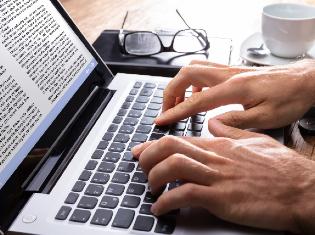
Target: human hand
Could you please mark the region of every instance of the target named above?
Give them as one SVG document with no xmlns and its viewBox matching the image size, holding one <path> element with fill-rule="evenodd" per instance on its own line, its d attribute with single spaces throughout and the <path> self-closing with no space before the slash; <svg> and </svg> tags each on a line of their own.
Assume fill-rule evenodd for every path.
<svg viewBox="0 0 315 235">
<path fill-rule="evenodd" d="M 147 142 L 132 149 L 133 154 L 138 159 L 143 170 L 148 176 L 149 184 L 153 193 L 158 192 L 163 185 L 179 179 L 185 182 L 182 186 L 163 193 L 152 207 L 152 212 L 156 215 L 160 215 L 172 210 L 183 207 L 203 207 L 216 216 L 228 221 L 250 226 L 278 230 L 284 230 L 314 234 L 315 230 L 314 220 L 315 216 L 314 200 L 315 196 L 315 163 L 302 157 L 297 153 L 284 146 L 267 136 L 226 126 L 215 120 L 211 120 L 208 126 L 214 135 L 222 137 L 212 139 L 196 138 L 183 138 L 167 136 L 157 141 Z"/>
<path fill-rule="evenodd" d="M 215 117 L 227 125 L 242 128 L 259 128 L 266 129 L 280 127 L 289 124 L 298 119 L 314 104 L 315 97 L 315 60 L 303 60 L 293 64 L 280 66 L 262 67 L 257 68 L 253 67 L 238 67 L 215 64 L 209 62 L 193 61 L 189 66 L 182 68 L 178 74 L 170 82 L 164 92 L 163 108 L 163 112 L 156 120 L 157 125 L 165 125 L 179 120 L 200 112 L 209 110 L 223 105 L 232 104 L 242 104 L 245 111 L 232 111 Z M 184 97 L 185 91 L 189 86 L 193 86 L 193 95 L 184 101 Z"/>
</svg>

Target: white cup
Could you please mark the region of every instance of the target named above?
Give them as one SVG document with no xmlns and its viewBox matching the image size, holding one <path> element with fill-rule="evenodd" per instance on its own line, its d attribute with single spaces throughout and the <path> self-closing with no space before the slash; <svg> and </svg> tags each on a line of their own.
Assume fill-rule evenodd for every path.
<svg viewBox="0 0 315 235">
<path fill-rule="evenodd" d="M 286 3 L 280 3 L 278 4 L 274 4 L 268 5 L 263 8 L 262 19 L 262 35 L 265 45 L 273 55 L 286 58 L 292 58 L 302 56 L 313 46 L 315 39 L 315 7 L 307 5 Z"/>
</svg>

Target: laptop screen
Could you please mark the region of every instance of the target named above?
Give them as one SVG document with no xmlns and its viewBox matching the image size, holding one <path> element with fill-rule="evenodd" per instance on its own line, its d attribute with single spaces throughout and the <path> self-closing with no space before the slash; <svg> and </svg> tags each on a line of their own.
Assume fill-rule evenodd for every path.
<svg viewBox="0 0 315 235">
<path fill-rule="evenodd" d="M 49 0 L 19 0 L 15 1 L 1 1 L 0 6 L 0 103 L 0 190 L 6 182 L 65 106 L 88 77 L 97 65 L 97 61 L 76 34 Z"/>
</svg>

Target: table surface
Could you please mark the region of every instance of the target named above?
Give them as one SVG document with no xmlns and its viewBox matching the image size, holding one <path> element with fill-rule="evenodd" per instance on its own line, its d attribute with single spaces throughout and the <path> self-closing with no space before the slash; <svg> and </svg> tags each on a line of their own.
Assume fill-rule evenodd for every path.
<svg viewBox="0 0 315 235">
<path fill-rule="evenodd" d="M 289 1 L 263 0 L 203 0 L 92 0 L 60 0 L 63 5 L 90 43 L 93 43 L 99 35 L 105 29 L 120 29 L 125 15 L 127 11 L 129 12 L 127 22 L 126 20 L 125 29 L 138 29 L 149 30 L 165 28 L 175 29 L 182 29 L 184 25 L 176 14 L 174 9 L 178 9 L 189 24 L 193 27 L 207 29 L 209 36 L 233 38 L 233 52 L 232 63 L 238 63 L 239 57 L 238 53 L 241 42 L 254 32 L 260 31 L 260 21 L 261 11 L 264 5 L 277 2 L 294 2 L 305 3 L 315 5 L 315 0 L 293 0 Z M 310 159 L 315 160 L 315 137 L 303 136 L 300 133 L 296 122 L 285 130 L 287 139 L 286 144 Z"/>
</svg>

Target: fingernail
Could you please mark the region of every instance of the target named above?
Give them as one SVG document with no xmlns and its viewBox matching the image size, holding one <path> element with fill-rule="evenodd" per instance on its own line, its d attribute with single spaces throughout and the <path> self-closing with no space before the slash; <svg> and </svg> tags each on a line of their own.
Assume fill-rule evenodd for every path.
<svg viewBox="0 0 315 235">
<path fill-rule="evenodd" d="M 143 144 L 139 144 L 139 145 L 134 146 L 131 150 L 134 155 L 137 155 L 139 152 Z"/>
</svg>

